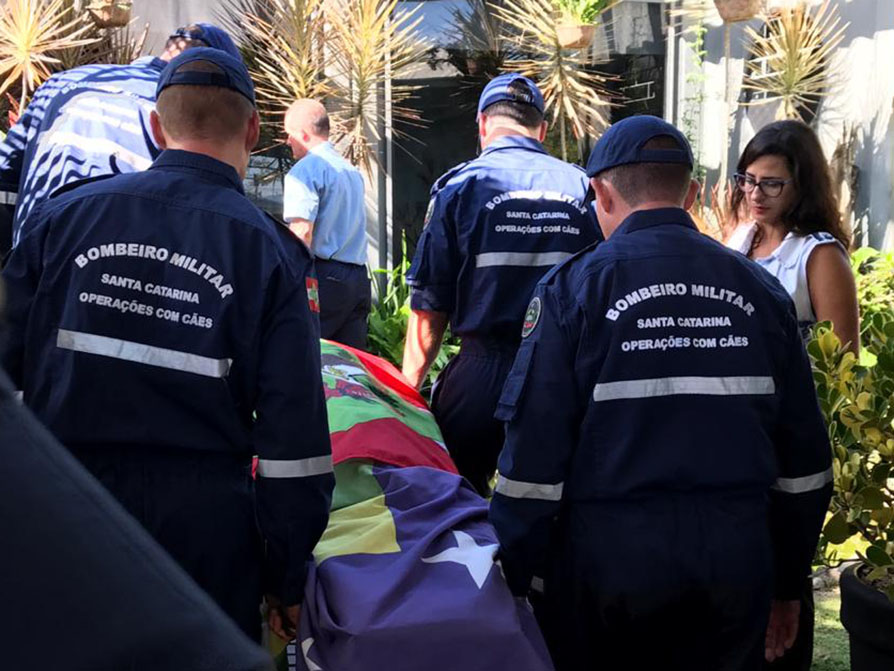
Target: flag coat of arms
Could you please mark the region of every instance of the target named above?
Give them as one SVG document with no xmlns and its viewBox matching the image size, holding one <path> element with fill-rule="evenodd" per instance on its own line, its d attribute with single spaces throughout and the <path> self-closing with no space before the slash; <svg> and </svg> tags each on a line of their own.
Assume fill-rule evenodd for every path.
<svg viewBox="0 0 894 671">
<path fill-rule="evenodd" d="M 332 441 L 336 483 L 329 525 L 314 552 L 314 563 L 308 579 L 298 636 L 279 659 L 279 668 L 300 671 L 438 671 L 510 669 L 514 671 L 547 671 L 553 668 L 529 606 L 511 595 L 495 558 L 498 540 L 487 519 L 487 503 L 456 472 L 434 419 L 420 395 L 383 359 L 323 340 L 322 369 Z"/>
</svg>

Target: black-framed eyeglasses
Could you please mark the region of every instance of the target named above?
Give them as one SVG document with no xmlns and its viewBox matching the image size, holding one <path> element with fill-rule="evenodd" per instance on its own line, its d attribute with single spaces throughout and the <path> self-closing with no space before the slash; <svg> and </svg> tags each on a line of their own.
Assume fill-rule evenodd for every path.
<svg viewBox="0 0 894 671">
<path fill-rule="evenodd" d="M 735 183 L 743 192 L 748 193 L 753 192 L 755 188 L 759 188 L 764 195 L 769 198 L 779 197 L 783 190 L 785 185 L 795 181 L 792 179 L 783 180 L 779 179 L 766 179 L 758 181 L 748 174 L 736 173 L 734 176 Z"/>
</svg>

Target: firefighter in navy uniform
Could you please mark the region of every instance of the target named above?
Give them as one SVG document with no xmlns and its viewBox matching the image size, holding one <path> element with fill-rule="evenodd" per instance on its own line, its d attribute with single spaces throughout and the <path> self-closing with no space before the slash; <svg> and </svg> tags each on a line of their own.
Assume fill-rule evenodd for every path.
<svg viewBox="0 0 894 671">
<path fill-rule="evenodd" d="M 584 171 L 548 155 L 541 144 L 546 134 L 543 96 L 532 81 L 515 73 L 498 76 L 486 85 L 478 104 L 478 127 L 483 153 L 476 159 L 453 169 L 434 184 L 427 220 L 406 280 L 412 288 L 410 317 L 402 371 L 410 382 L 420 388 L 437 353 L 449 319 L 451 331 L 462 339 L 462 350 L 437 380 L 431 404 L 448 448 L 461 474 L 482 494 L 487 494 L 503 439 L 503 427 L 493 416 L 502 386 L 518 346 L 525 309 L 538 279 L 553 265 L 600 238 Z"/>
<path fill-rule="evenodd" d="M 500 540 L 503 567 L 513 592 L 521 596 L 542 579 L 545 592 L 541 619 L 558 669 L 631 669 L 706 670 L 759 669 L 766 646 L 781 652 L 795 640 L 799 588 L 808 573 L 831 492 L 831 452 L 791 300 L 779 283 L 761 268 L 698 232 L 686 211 L 695 198 L 691 151 L 681 132 L 658 118 L 628 117 L 608 130 L 593 150 L 588 165 L 606 243 L 578 255 L 545 276 L 530 303 L 519 350 L 499 403 L 498 417 L 508 423 L 490 515 Z"/>
<path fill-rule="evenodd" d="M 35 414 L 251 637 L 259 637 L 261 579 L 272 606 L 272 626 L 284 634 L 283 617 L 296 621 L 310 553 L 325 527 L 334 479 L 320 369 L 319 326 L 307 296 L 313 290 L 312 263 L 300 242 L 246 199 L 241 184 L 259 128 L 252 83 L 242 61 L 217 49 L 194 48 L 171 60 L 159 80 L 157 110 L 151 117 L 154 136 L 164 150 L 147 172 L 116 176 L 80 186 L 37 206 L 33 228 L 14 250 L 3 273 L 8 291 L 9 336 L 3 350 L 3 364 Z M 259 455 L 256 482 L 251 481 L 251 455 Z"/>
</svg>

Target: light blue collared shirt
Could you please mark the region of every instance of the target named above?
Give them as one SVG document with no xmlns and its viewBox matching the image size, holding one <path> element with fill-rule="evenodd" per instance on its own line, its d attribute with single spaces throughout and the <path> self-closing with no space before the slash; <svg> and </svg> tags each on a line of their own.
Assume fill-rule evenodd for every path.
<svg viewBox="0 0 894 671">
<path fill-rule="evenodd" d="M 328 141 L 315 147 L 294 165 L 285 179 L 283 217 L 288 221 L 298 218 L 305 219 L 314 224 L 311 250 L 315 257 L 362 265 L 367 263 L 366 221 L 364 202 L 364 184 L 360 172 L 342 157 Z"/>
</svg>

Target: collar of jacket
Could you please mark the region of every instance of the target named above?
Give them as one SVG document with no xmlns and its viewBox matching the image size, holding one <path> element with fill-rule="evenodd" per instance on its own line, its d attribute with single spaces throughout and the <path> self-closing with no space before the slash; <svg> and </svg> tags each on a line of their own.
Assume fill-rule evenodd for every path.
<svg viewBox="0 0 894 671">
<path fill-rule="evenodd" d="M 483 156 L 495 151 L 506 149 L 519 148 L 534 151 L 544 154 L 547 154 L 541 143 L 535 139 L 520 135 L 505 135 L 500 137 L 495 140 L 485 148 L 481 155 Z"/>
<path fill-rule="evenodd" d="M 196 174 L 204 178 L 235 189 L 240 193 L 244 195 L 242 182 L 236 170 L 230 165 L 204 154 L 180 150 L 169 149 L 162 152 L 149 168 L 151 170 L 173 171 Z"/>
<path fill-rule="evenodd" d="M 665 225 L 678 225 L 697 230 L 696 226 L 687 212 L 681 208 L 659 208 L 632 212 L 618 227 L 612 235 L 627 234 L 650 227 Z"/>
<path fill-rule="evenodd" d="M 130 63 L 134 66 L 143 66 L 152 68 L 161 72 L 167 66 L 167 62 L 156 56 L 145 56 L 136 59 Z"/>
</svg>

